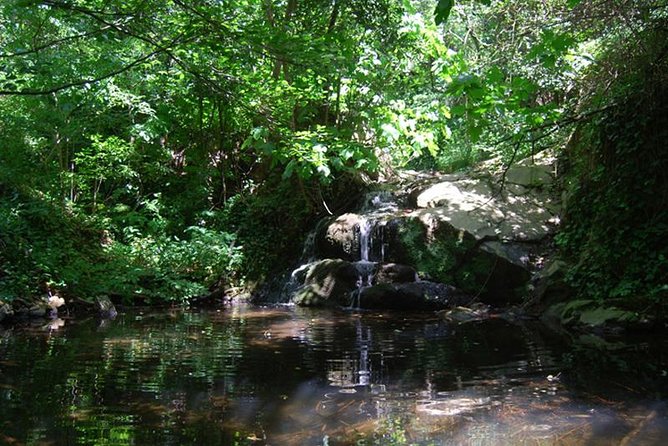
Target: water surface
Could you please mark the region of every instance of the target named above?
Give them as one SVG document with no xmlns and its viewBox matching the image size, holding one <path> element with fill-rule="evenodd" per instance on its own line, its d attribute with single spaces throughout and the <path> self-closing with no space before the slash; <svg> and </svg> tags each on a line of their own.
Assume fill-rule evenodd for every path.
<svg viewBox="0 0 668 446">
<path fill-rule="evenodd" d="M 36 445 L 84 444 L 89 445 L 351 445 L 525 445 L 668 445 L 667 398 L 668 343 L 664 338 L 606 339 L 587 334 L 570 340 L 532 322 L 511 322 L 498 318 L 460 324 L 445 322 L 435 314 L 372 313 L 236 306 L 217 311 L 134 311 L 119 315 L 115 321 L 58 321 L 0 331 L 0 443 Z"/>
</svg>

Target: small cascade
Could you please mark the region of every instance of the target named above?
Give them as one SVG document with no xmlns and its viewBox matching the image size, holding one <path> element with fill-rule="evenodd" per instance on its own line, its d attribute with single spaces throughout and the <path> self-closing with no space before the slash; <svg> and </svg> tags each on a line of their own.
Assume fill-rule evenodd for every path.
<svg viewBox="0 0 668 446">
<path fill-rule="evenodd" d="M 359 261 L 354 263 L 355 268 L 358 274 L 358 287 L 371 286 L 373 277 L 376 267 L 376 262 L 372 262 L 364 260 Z"/>
<path fill-rule="evenodd" d="M 386 253 L 388 245 L 386 234 L 388 230 L 388 221 L 386 217 L 381 216 L 377 217 L 365 217 L 360 221 L 359 225 L 356 229 L 356 243 L 359 248 L 359 259 L 363 261 L 370 261 L 384 263 L 386 260 Z"/>
<path fill-rule="evenodd" d="M 448 301 L 451 290 L 445 285 L 420 280 L 415 269 L 410 265 L 403 263 L 406 256 L 402 249 L 398 223 L 404 216 L 394 195 L 388 191 L 369 193 L 365 198 L 359 211 L 346 213 L 336 217 L 324 219 L 307 239 L 302 256 L 301 266 L 294 270 L 290 276 L 286 288 L 288 299 L 299 306 L 313 306 L 336 305 L 353 310 L 377 308 L 418 308 L 425 309 L 442 308 Z"/>
<path fill-rule="evenodd" d="M 364 213 L 370 213 L 374 212 L 379 213 L 388 213 L 395 212 L 400 208 L 393 193 L 388 191 L 375 191 L 367 194 L 366 195 L 363 202 L 361 212 Z"/>
<path fill-rule="evenodd" d="M 351 294 L 352 296 L 350 308 L 353 309 L 360 309 L 360 299 L 361 293 L 364 288 L 372 286 L 373 277 L 376 269 L 377 263 L 366 260 L 361 260 L 354 263 L 354 264 L 358 277 L 356 284 L 356 289 Z"/>
<path fill-rule="evenodd" d="M 366 195 L 361 211 L 361 221 L 359 225 L 359 237 L 360 259 L 364 261 L 376 261 L 382 263 L 385 261 L 386 248 L 386 236 L 387 224 L 389 217 L 398 211 L 399 206 L 394 195 L 388 191 L 376 191 Z"/>
<path fill-rule="evenodd" d="M 360 259 L 363 261 L 369 261 L 369 254 L 370 246 L 372 242 L 371 235 L 373 227 L 373 222 L 367 219 L 363 219 L 359 226 L 360 236 L 359 234 L 360 244 Z"/>
<path fill-rule="evenodd" d="M 300 261 L 301 264 L 306 264 L 315 261 L 315 242 L 317 231 L 314 229 L 308 233 L 304 243 L 304 245 L 301 256 Z"/>
<path fill-rule="evenodd" d="M 385 254 L 386 244 L 385 239 L 386 227 L 387 221 L 384 220 L 377 223 L 376 228 L 377 229 L 380 248 L 380 262 L 383 263 L 385 262 Z"/>
</svg>

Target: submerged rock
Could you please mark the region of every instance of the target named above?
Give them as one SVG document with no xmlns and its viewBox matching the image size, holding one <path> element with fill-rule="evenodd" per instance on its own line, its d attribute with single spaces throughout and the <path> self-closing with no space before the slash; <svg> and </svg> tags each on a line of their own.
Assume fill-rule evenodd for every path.
<svg viewBox="0 0 668 446">
<path fill-rule="evenodd" d="M 108 297 L 104 296 L 99 296 L 96 300 L 100 316 L 104 319 L 114 319 L 118 314 L 116 309 L 114 305 Z"/>
<path fill-rule="evenodd" d="M 442 316 L 446 321 L 460 323 L 484 319 L 489 316 L 489 307 L 484 305 L 475 304 L 470 307 L 458 306 L 442 313 Z"/>
<path fill-rule="evenodd" d="M 408 310 L 438 310 L 453 306 L 462 304 L 470 299 L 470 298 L 454 287 L 440 283 L 425 281 L 394 284 L 387 283 L 366 287 L 359 290 L 356 303 L 361 309 L 385 309 Z"/>
</svg>

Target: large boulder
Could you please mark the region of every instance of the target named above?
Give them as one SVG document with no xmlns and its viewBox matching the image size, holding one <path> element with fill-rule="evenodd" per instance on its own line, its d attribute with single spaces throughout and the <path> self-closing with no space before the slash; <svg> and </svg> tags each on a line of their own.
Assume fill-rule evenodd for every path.
<svg viewBox="0 0 668 446">
<path fill-rule="evenodd" d="M 347 213 L 334 218 L 327 221 L 317 229 L 315 244 L 315 249 L 318 256 L 322 258 L 337 258 L 352 261 L 360 258 L 359 234 L 359 230 L 362 219 L 360 215 L 351 213 Z"/>
<path fill-rule="evenodd" d="M 302 306 L 313 306 L 338 305 L 345 306 L 350 304 L 350 292 L 358 288 L 360 277 L 359 271 L 353 263 L 340 259 L 327 259 L 312 263 L 307 269 L 303 284 L 293 297 L 293 302 Z"/>
<path fill-rule="evenodd" d="M 532 279 L 532 288 L 531 293 L 530 308 L 538 313 L 542 313 L 549 307 L 553 305 L 571 300 L 575 294 L 575 290 L 566 282 L 566 274 L 568 270 L 568 266 L 563 260 L 552 260 L 545 265 Z"/>
</svg>

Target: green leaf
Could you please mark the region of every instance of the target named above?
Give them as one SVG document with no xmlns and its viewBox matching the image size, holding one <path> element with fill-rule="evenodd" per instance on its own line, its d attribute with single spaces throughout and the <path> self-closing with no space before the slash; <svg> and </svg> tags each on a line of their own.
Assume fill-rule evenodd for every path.
<svg viewBox="0 0 668 446">
<path fill-rule="evenodd" d="M 446 22 L 454 5 L 454 0 L 438 0 L 438 2 L 434 12 L 435 16 L 435 24 L 439 25 Z"/>
<path fill-rule="evenodd" d="M 483 127 L 478 125 L 472 125 L 468 127 L 468 132 L 469 136 L 474 143 L 479 141 L 483 130 Z"/>
<path fill-rule="evenodd" d="M 501 83 L 504 79 L 504 74 L 502 70 L 497 66 L 493 66 L 487 73 L 487 78 L 488 82 L 496 84 Z"/>
<path fill-rule="evenodd" d="M 291 177 L 293 172 L 296 165 L 296 161 L 295 160 L 291 160 L 286 167 L 283 173 L 282 178 L 285 180 Z"/>
</svg>

